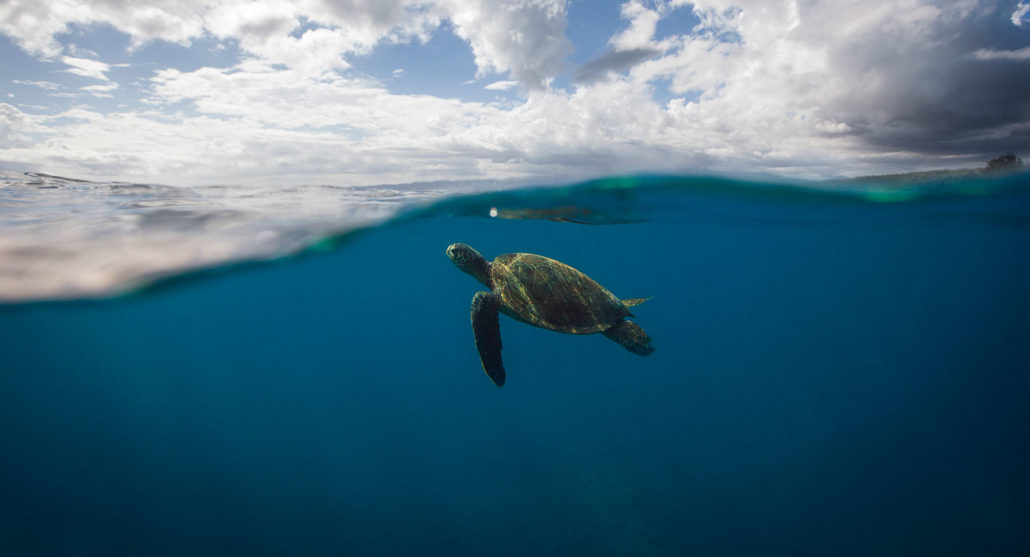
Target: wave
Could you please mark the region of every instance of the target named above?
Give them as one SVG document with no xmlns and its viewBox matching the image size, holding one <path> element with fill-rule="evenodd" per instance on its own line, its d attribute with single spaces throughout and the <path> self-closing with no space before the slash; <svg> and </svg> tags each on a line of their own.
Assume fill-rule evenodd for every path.
<svg viewBox="0 0 1030 557">
<path fill-rule="evenodd" d="M 42 174 L 0 177 L 0 303 L 105 298 L 137 291 L 161 280 L 193 272 L 247 262 L 273 260 L 331 246 L 338 239 L 356 231 L 410 219 L 461 217 L 542 220 L 590 225 L 630 224 L 651 221 L 702 222 L 708 219 L 776 220 L 795 225 L 852 218 L 882 218 L 884 204 L 912 207 L 944 200 L 959 200 L 953 212 L 1008 225 L 1026 226 L 1030 219 L 1025 200 L 1030 189 L 1030 173 L 994 175 L 971 171 L 815 182 L 697 176 L 648 175 L 608 177 L 575 184 L 545 186 L 495 182 L 409 184 L 377 187 L 299 186 L 268 188 L 241 186 L 179 187 L 121 182 L 95 182 Z M 1017 204 L 996 204 L 987 212 L 963 204 L 961 200 L 1015 195 L 1025 202 Z"/>
</svg>

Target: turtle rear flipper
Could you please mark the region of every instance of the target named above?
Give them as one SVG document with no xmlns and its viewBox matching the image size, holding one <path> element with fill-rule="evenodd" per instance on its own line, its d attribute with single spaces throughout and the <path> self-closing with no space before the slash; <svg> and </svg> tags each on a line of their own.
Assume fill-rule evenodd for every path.
<svg viewBox="0 0 1030 557">
<path fill-rule="evenodd" d="M 475 343 L 481 359 L 483 369 L 493 382 L 500 388 L 504 385 L 506 376 L 501 357 L 501 351 L 502 347 L 499 323 L 499 312 L 500 300 L 496 294 L 481 291 L 476 293 L 471 303 L 471 320 L 475 338 Z"/>
<path fill-rule="evenodd" d="M 621 320 L 617 324 L 603 332 L 606 337 L 622 345 L 632 352 L 639 355 L 645 356 L 651 354 L 655 350 L 651 343 L 651 339 L 640 326 L 633 322 L 626 320 Z"/>
</svg>

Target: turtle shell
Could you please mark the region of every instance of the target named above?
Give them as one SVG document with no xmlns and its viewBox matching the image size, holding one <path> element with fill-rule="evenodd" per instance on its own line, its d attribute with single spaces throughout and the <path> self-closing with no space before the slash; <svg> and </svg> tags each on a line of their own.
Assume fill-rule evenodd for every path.
<svg viewBox="0 0 1030 557">
<path fill-rule="evenodd" d="M 595 281 L 576 269 L 558 261 L 534 254 L 516 253 L 500 255 L 493 261 L 490 272 L 494 292 L 499 296 L 502 303 L 501 311 L 514 318 L 536 326 L 562 332 L 577 334 L 589 334 L 606 330 L 630 313 L 626 306 L 614 295 Z"/>
</svg>

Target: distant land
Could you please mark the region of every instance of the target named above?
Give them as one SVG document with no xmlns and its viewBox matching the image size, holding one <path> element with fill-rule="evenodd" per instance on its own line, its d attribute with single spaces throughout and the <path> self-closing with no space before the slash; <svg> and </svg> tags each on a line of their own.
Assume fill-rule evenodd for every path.
<svg viewBox="0 0 1030 557">
<path fill-rule="evenodd" d="M 987 161 L 986 166 L 981 168 L 975 168 L 940 170 L 881 175 L 873 175 L 857 177 L 846 181 L 852 182 L 899 183 L 899 184 L 932 182 L 960 178 L 978 178 L 1022 170 L 1026 168 L 1021 158 L 1012 153 L 1008 153 Z"/>
</svg>

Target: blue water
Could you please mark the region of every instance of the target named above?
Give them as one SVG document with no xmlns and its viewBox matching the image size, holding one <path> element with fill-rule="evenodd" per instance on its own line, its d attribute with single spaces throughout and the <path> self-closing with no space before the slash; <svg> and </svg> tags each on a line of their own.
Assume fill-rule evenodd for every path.
<svg viewBox="0 0 1030 557">
<path fill-rule="evenodd" d="M 614 180 L 571 189 L 510 192 L 452 200 L 340 238 L 299 256 L 187 276 L 114 299 L 0 305 L 0 553 L 16 555 L 1021 555 L 1030 553 L 1030 335 L 1030 188 L 1026 176 L 925 188 L 915 197 L 888 185 L 876 194 L 839 194 L 685 178 Z M 501 318 L 507 385 L 498 390 L 483 373 L 472 340 L 468 305 L 480 285 L 452 265 L 443 251 L 450 242 L 467 242 L 489 258 L 513 250 L 548 255 L 583 270 L 622 298 L 654 296 L 633 311 L 658 350 L 641 358 L 602 337 L 564 335 Z"/>
</svg>

